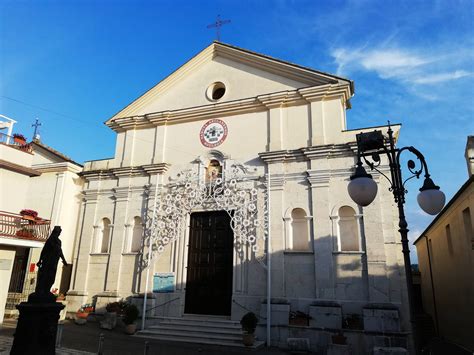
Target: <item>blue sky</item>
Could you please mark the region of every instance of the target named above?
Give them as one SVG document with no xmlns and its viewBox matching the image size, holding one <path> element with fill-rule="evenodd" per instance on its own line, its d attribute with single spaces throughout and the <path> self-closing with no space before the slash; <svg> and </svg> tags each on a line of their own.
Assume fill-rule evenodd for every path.
<svg viewBox="0 0 474 355">
<path fill-rule="evenodd" d="M 464 150 L 467 135 L 474 134 L 473 83 L 474 75 L 474 1 L 341 1 L 94 1 L 4 1 L 0 5 L 0 113 L 19 120 L 15 130 L 31 137 L 31 125 L 37 116 L 42 121 L 41 134 L 43 141 L 79 161 L 107 158 L 113 155 L 115 140 L 114 134 L 103 122 L 205 47 L 215 38 L 215 33 L 205 27 L 214 21 L 217 14 L 232 22 L 222 28 L 222 41 L 324 71 L 347 77 L 355 81 L 356 93 L 352 101 L 353 107 L 347 114 L 349 129 L 383 124 L 388 120 L 403 124 L 399 145 L 413 145 L 425 154 L 434 180 L 450 198 L 467 178 Z M 416 202 L 416 195 L 422 181 L 413 181 L 408 186 L 407 214 L 412 236 L 421 232 L 432 218 L 420 212 Z"/>
</svg>

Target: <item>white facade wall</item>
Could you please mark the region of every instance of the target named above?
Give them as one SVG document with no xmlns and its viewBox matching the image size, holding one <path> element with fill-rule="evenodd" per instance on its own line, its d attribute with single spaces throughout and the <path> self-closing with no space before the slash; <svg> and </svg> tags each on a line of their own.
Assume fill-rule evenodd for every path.
<svg viewBox="0 0 474 355">
<path fill-rule="evenodd" d="M 153 194 L 157 185 L 166 189 L 172 178 L 184 170 L 198 171 L 201 160 L 209 159 L 216 154 L 223 156 L 224 164 L 237 163 L 244 165 L 255 175 L 271 174 L 271 248 L 272 300 L 288 302 L 290 310 L 309 313 L 311 305 L 318 301 L 333 301 L 340 305 L 344 314 L 362 313 L 362 308 L 370 303 L 390 304 L 400 310 L 403 331 L 409 331 L 402 252 L 396 229 L 394 204 L 386 182 L 373 174 L 379 185 L 379 193 L 374 203 L 362 210 L 352 202 L 347 192 L 347 185 L 355 163 L 355 135 L 360 131 L 347 131 L 345 114 L 349 87 L 347 83 L 317 84 L 310 85 L 307 78 L 296 80 L 294 74 L 287 77 L 253 67 L 241 61 L 218 56 L 205 60 L 206 49 L 194 59 L 106 123 L 118 132 L 115 157 L 107 160 L 87 162 L 84 170 L 85 186 L 76 241 L 72 289 L 68 296 L 70 312 L 75 312 L 80 305 L 95 299 L 99 310 L 109 301 L 139 295 L 152 289 L 152 280 L 145 286 L 146 269 L 141 266 L 142 258 L 147 256 L 146 246 L 141 253 L 132 253 L 124 247 L 134 216 L 145 218 L 153 204 Z M 249 250 L 241 259 L 234 254 L 232 319 L 237 320 L 249 309 L 261 315 L 266 297 L 266 272 Z M 152 265 L 151 272 L 174 272 L 176 276 L 175 293 L 154 295 L 156 304 L 169 303 L 154 312 L 158 315 L 182 317 L 184 310 L 188 239 L 190 230 L 186 230 L 177 241 L 168 247 Z M 339 251 L 338 210 L 343 206 L 351 206 L 356 213 L 360 250 Z M 308 250 L 296 251 L 291 248 L 291 211 L 297 207 L 305 211 L 310 242 Z M 224 121 L 228 129 L 227 139 L 213 151 L 200 143 L 199 134 L 202 126 L 212 117 Z M 94 236 L 103 218 L 108 218 L 113 224 L 109 253 L 98 253 L 93 250 Z M 225 83 L 227 90 L 221 104 L 210 104 L 205 95 L 207 87 L 217 81 Z M 276 336 L 280 345 L 285 336 Z"/>
</svg>

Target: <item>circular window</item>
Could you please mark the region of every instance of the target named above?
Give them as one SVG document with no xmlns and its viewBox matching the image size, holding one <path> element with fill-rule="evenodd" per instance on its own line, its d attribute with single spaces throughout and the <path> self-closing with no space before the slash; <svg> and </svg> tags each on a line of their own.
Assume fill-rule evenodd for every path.
<svg viewBox="0 0 474 355">
<path fill-rule="evenodd" d="M 208 87 L 206 94 L 209 100 L 213 101 L 217 101 L 221 99 L 224 95 L 226 91 L 226 87 L 225 86 L 222 82 L 215 82 Z"/>
</svg>

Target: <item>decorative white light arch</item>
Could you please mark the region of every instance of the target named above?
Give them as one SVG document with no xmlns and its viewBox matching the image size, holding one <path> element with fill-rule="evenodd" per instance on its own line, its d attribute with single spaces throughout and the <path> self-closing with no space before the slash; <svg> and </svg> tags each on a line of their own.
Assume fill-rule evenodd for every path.
<svg viewBox="0 0 474 355">
<path fill-rule="evenodd" d="M 147 239 L 143 244 L 148 246 L 147 278 L 146 278 L 142 318 L 142 330 L 145 324 L 146 303 L 148 288 L 150 266 L 152 261 L 165 251 L 166 247 L 185 235 L 187 215 L 195 211 L 202 211 L 225 210 L 231 218 L 231 227 L 234 233 L 234 246 L 240 258 L 244 257 L 243 248 L 248 245 L 254 254 L 256 259 L 267 271 L 267 345 L 270 346 L 270 335 L 271 263 L 269 230 L 270 222 L 270 182 L 269 175 L 258 176 L 250 172 L 248 168 L 241 164 L 225 164 L 221 177 L 206 182 L 201 165 L 196 171 L 188 170 L 180 172 L 167 186 L 158 187 L 155 191 L 154 207 L 151 218 L 148 218 Z M 203 163 L 201 158 L 195 161 Z"/>
<path fill-rule="evenodd" d="M 225 210 L 231 218 L 231 227 L 234 233 L 234 246 L 240 257 L 243 257 L 243 247 L 249 245 L 260 263 L 265 255 L 265 242 L 268 231 L 268 224 L 267 183 L 264 176 L 253 176 L 243 165 L 233 165 L 223 172 L 223 176 L 206 183 L 200 172 L 186 171 L 180 172 L 167 186 L 162 188 L 157 198 L 156 205 L 150 223 L 149 229 L 152 240 L 153 257 L 158 257 L 165 249 L 169 245 L 185 234 L 187 215 L 195 211 Z"/>
</svg>

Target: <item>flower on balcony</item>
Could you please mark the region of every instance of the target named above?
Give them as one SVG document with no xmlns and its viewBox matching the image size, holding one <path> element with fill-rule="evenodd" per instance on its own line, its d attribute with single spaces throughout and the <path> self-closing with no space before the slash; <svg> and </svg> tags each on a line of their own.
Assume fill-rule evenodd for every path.
<svg viewBox="0 0 474 355">
<path fill-rule="evenodd" d="M 36 218 L 38 216 L 38 212 L 34 210 L 28 209 L 24 209 L 20 211 L 20 215 L 25 216 L 32 216 L 30 217 Z"/>
<path fill-rule="evenodd" d="M 21 237 L 19 238 L 34 239 L 36 238 L 36 233 L 34 229 L 24 227 L 22 228 L 16 232 L 16 236 Z"/>
<path fill-rule="evenodd" d="M 14 135 L 13 133 L 13 138 L 16 139 L 22 140 L 26 142 L 26 140 L 25 136 L 21 135 L 23 134 L 16 133 Z"/>
</svg>

